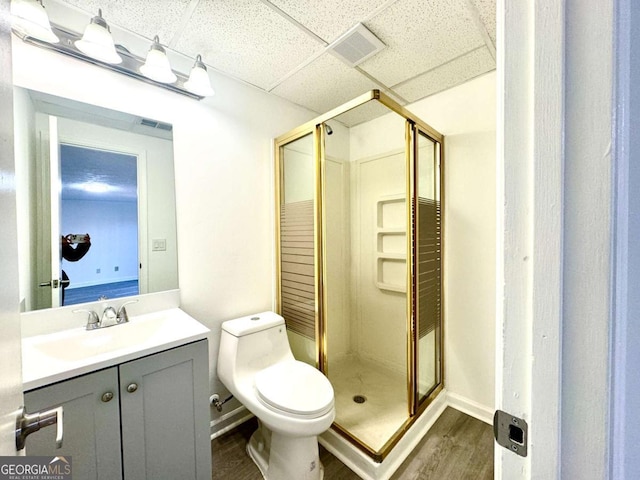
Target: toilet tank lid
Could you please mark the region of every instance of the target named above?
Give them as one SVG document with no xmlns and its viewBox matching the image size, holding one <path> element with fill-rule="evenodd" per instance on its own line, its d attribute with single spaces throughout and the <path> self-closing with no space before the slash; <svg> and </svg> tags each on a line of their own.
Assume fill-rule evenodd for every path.
<svg viewBox="0 0 640 480">
<path fill-rule="evenodd" d="M 267 311 L 227 321 L 222 323 L 222 329 L 233 336 L 238 337 L 254 333 L 284 324 L 284 320 L 282 316 L 270 311 Z"/>
</svg>

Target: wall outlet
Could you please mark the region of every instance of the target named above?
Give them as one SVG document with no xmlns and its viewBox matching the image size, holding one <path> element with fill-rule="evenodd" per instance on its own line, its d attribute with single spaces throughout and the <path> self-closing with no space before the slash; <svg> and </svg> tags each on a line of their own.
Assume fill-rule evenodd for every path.
<svg viewBox="0 0 640 480">
<path fill-rule="evenodd" d="M 100 274 L 101 273 L 101 269 L 99 268 L 96 269 L 96 274 Z"/>
<path fill-rule="evenodd" d="M 119 271 L 119 266 L 115 266 L 114 269 L 115 272 Z"/>
</svg>

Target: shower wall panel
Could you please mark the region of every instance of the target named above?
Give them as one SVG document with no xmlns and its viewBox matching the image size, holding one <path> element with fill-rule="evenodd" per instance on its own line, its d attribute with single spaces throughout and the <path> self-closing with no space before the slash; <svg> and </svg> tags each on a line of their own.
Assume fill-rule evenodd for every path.
<svg viewBox="0 0 640 480">
<path fill-rule="evenodd" d="M 357 216 L 352 224 L 356 226 L 353 233 L 353 263 L 355 267 L 355 314 L 354 350 L 360 357 L 385 366 L 399 372 L 406 372 L 406 345 L 407 341 L 406 304 L 406 293 L 381 288 L 376 284 L 380 274 L 377 253 L 378 204 L 381 199 L 404 196 L 406 188 L 404 151 L 394 151 L 370 158 L 358 160 L 355 165 L 356 172 L 355 189 L 352 194 Z M 401 208 L 390 209 L 385 216 L 387 225 L 406 231 L 406 208 L 403 201 Z M 395 266 L 396 270 L 387 274 L 396 281 L 404 282 L 406 292 L 406 261 Z M 406 256 L 406 243 L 399 256 Z"/>
<path fill-rule="evenodd" d="M 325 293 L 326 298 L 327 318 L 333 319 L 326 329 L 328 349 L 327 355 L 333 364 L 338 363 L 351 352 L 351 340 L 352 336 L 350 327 L 351 305 L 351 277 L 350 268 L 351 264 L 350 253 L 351 223 L 349 191 L 349 163 L 343 160 L 334 158 L 327 158 L 325 162 L 325 229 L 326 237 L 331 240 L 325 244 L 325 275 L 327 284 L 333 287 Z"/>
</svg>

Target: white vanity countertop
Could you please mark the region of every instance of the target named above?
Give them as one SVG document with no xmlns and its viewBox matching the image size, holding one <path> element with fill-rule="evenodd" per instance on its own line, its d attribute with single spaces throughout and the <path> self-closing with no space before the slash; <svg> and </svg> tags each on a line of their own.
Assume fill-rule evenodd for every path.
<svg viewBox="0 0 640 480">
<path fill-rule="evenodd" d="M 129 323 L 88 331 L 83 327 L 23 338 L 22 348 L 23 389 L 27 391 L 84 374 L 206 338 L 210 330 L 177 307 L 167 310 L 129 317 Z"/>
</svg>

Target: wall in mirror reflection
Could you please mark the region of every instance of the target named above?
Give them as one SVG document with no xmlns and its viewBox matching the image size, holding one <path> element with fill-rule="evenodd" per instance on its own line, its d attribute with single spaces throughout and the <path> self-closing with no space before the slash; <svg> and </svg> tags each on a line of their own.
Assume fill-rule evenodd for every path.
<svg viewBox="0 0 640 480">
<path fill-rule="evenodd" d="M 25 311 L 91 302 L 104 298 L 117 298 L 178 288 L 173 147 L 171 126 L 121 113 L 19 88 L 15 88 L 15 107 L 16 177 L 18 196 L 18 229 L 21 309 Z M 86 233 L 90 235 L 91 246 L 80 259 L 63 256 L 61 236 Z M 70 248 L 84 247 L 74 242 Z"/>
</svg>

